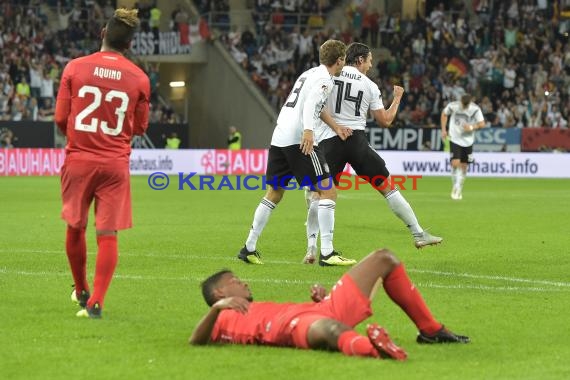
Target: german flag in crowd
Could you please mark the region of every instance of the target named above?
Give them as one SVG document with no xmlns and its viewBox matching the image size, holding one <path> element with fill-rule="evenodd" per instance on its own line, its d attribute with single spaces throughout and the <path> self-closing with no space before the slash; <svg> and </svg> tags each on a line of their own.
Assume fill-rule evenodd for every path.
<svg viewBox="0 0 570 380">
<path fill-rule="evenodd" d="M 454 57 L 449 60 L 447 65 L 446 67 L 446 71 L 453 73 L 456 78 L 461 77 L 467 74 L 468 72 L 468 65 L 466 61 L 459 57 Z"/>
</svg>

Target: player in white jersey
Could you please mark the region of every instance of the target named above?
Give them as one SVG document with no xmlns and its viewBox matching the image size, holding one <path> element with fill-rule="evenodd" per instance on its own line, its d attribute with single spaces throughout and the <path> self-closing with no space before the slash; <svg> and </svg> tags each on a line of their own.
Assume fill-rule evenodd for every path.
<svg viewBox="0 0 570 380">
<path fill-rule="evenodd" d="M 461 97 L 461 101 L 455 101 L 448 103 L 442 112 L 440 121 L 442 141 L 445 141 L 448 135 L 446 128 L 449 117 L 449 129 L 452 175 L 452 184 L 451 198 L 455 200 L 461 200 L 463 187 L 467 171 L 468 164 L 472 161 L 472 154 L 475 135 L 475 131 L 485 127 L 485 123 L 482 111 L 480 107 L 471 101 L 472 99 L 470 95 L 466 94 Z"/>
<path fill-rule="evenodd" d="M 385 182 L 392 184 L 389 172 L 383 159 L 371 148 L 365 133 L 366 120 L 369 109 L 380 126 L 389 127 L 395 118 L 404 89 L 399 86 L 394 86 L 394 100 L 388 109 L 384 108 L 379 87 L 365 75 L 372 66 L 372 55 L 368 46 L 360 43 L 352 43 L 347 50 L 346 65 L 338 78 L 333 79 L 335 85 L 327 103 L 328 110 L 336 123 L 353 129 L 352 136 L 345 141 L 341 140 L 326 123 L 322 123 L 315 132 L 321 149 L 331 169 L 331 174 L 336 183 L 347 163 L 351 164 L 357 174 L 365 178 L 383 195 L 392 211 L 406 224 L 413 236 L 414 243 L 417 248 L 440 243 L 443 239 L 432 235 L 422 229 L 411 207 L 395 186 L 381 185 Z M 318 225 L 317 203 L 319 198 L 317 194 L 311 193 L 308 200 L 307 234 L 308 248 L 303 262 L 312 264 L 315 260 Z"/>
<path fill-rule="evenodd" d="M 344 65 L 346 46 L 342 41 L 328 40 L 320 47 L 319 58 L 321 65 L 305 72 L 298 78 L 280 112 L 269 148 L 266 176 L 267 192 L 255 211 L 253 223 L 244 247 L 239 251 L 238 258 L 247 263 L 262 264 L 259 253 L 256 249 L 257 240 L 267 223 L 272 212 L 283 197 L 285 189 L 291 179 L 295 178 L 299 184 L 307 184 L 317 190 L 321 198 L 318 205 L 319 225 L 321 236 L 321 247 L 320 264 L 324 266 L 353 265 L 356 261 L 342 257 L 333 247 L 334 215 L 335 211 L 336 189 L 332 185 L 328 166 L 314 139 L 314 127 L 320 123 L 320 118 L 328 120 L 345 139 L 350 130 L 334 124 L 329 115 L 322 111 L 333 86 L 332 77 L 339 74 Z"/>
</svg>

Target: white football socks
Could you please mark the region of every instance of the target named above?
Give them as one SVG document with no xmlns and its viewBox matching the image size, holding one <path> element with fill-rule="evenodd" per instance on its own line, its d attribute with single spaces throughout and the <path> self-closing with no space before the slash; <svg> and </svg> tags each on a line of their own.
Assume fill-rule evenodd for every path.
<svg viewBox="0 0 570 380">
<path fill-rule="evenodd" d="M 334 226 L 335 218 L 334 216 L 335 212 L 335 208 L 336 202 L 330 199 L 322 199 L 318 201 L 318 220 L 319 228 L 321 236 L 321 253 L 324 257 L 330 255 L 333 251 L 333 244 Z"/>
<path fill-rule="evenodd" d="M 311 199 L 308 208 L 306 228 L 307 238 L 307 242 L 308 248 L 317 247 L 317 239 L 319 232 L 319 221 L 318 217 L 319 213 L 319 199 Z"/>
<path fill-rule="evenodd" d="M 459 168 L 453 168 L 452 171 L 452 180 L 453 188 L 461 191 L 464 179 L 462 168 L 458 167 Z"/>
<path fill-rule="evenodd" d="M 463 187 L 466 177 L 466 173 L 464 173 L 462 168 L 460 168 L 459 171 L 458 187 L 460 192 L 462 191 Z"/>
<path fill-rule="evenodd" d="M 272 212 L 275 208 L 276 204 L 270 201 L 263 197 L 254 214 L 254 219 L 247 239 L 245 244 L 248 251 L 252 252 L 256 250 L 256 244 L 259 237 L 261 233 L 265 227 L 269 219 Z"/>
<path fill-rule="evenodd" d="M 415 214 L 410 205 L 406 200 L 401 194 L 398 189 L 394 189 L 385 195 L 387 201 L 389 206 L 395 215 L 399 217 L 405 224 L 413 235 L 418 235 L 424 232 L 419 223 Z"/>
</svg>

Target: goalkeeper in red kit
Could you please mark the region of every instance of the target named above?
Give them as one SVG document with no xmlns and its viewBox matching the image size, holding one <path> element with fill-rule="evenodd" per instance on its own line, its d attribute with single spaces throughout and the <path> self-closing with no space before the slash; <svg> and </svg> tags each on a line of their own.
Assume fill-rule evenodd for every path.
<svg viewBox="0 0 570 380">
<path fill-rule="evenodd" d="M 150 87 L 148 76 L 125 56 L 139 23 L 136 10 L 117 9 L 102 31 L 102 46 L 99 52 L 72 60 L 64 69 L 57 97 L 55 119 L 57 126 L 67 136 L 66 157 L 61 172 L 62 218 L 67 222 L 66 251 L 75 286 L 72 296 L 82 308 L 76 316 L 101 318 L 105 296 L 111 281 L 118 259 L 117 231 L 130 228 L 132 224 L 129 161 L 132 136 L 144 134 L 148 126 Z M 86 248 L 85 233 L 90 204 L 94 202 L 97 243 L 98 248 L 93 288 L 89 287 L 86 274 Z"/>
<path fill-rule="evenodd" d="M 406 352 L 391 341 L 385 329 L 375 324 L 368 325 L 366 337 L 353 330 L 355 326 L 372 315 L 371 302 L 378 288 L 382 285 L 389 298 L 403 310 L 419 330 L 416 342 L 425 344 L 450 343 L 469 343 L 470 339 L 465 336 L 454 334 L 433 317 L 423 298 L 408 276 L 403 265 L 392 252 L 386 249 L 374 251 L 345 273 L 336 283 L 328 295 L 322 286 L 314 285 L 311 290 L 311 297 L 314 302 L 294 303 L 254 302 L 249 286 L 228 270 L 221 271 L 211 276 L 202 283 L 202 293 L 206 302 L 211 308 L 196 326 L 189 340 L 190 344 L 199 345 L 211 343 L 253 344 L 310 349 L 325 349 L 341 352 L 346 355 L 403 360 L 407 358 Z"/>
</svg>

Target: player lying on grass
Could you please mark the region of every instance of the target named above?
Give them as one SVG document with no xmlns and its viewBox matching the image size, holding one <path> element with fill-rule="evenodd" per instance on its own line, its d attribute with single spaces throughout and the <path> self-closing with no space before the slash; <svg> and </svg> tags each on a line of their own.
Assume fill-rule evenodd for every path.
<svg viewBox="0 0 570 380">
<path fill-rule="evenodd" d="M 207 278 L 202 284 L 202 292 L 206 302 L 211 308 L 197 325 L 189 339 L 189 344 L 202 345 L 214 342 L 241 344 L 253 344 L 339 351 L 346 355 L 405 360 L 408 354 L 391 341 L 385 329 L 375 324 L 369 325 L 367 329 L 368 338 L 359 334 L 353 328 L 372 314 L 371 301 L 381 283 L 387 294 L 409 317 L 419 329 L 417 343 L 469 343 L 469 337 L 454 334 L 434 318 L 419 292 L 409 278 L 403 266 L 391 251 L 383 249 L 373 252 L 345 273 L 328 294 L 322 286 L 314 285 L 311 289 L 311 297 L 314 302 L 296 303 L 254 302 L 250 288 L 229 270 L 223 270 Z"/>
</svg>

